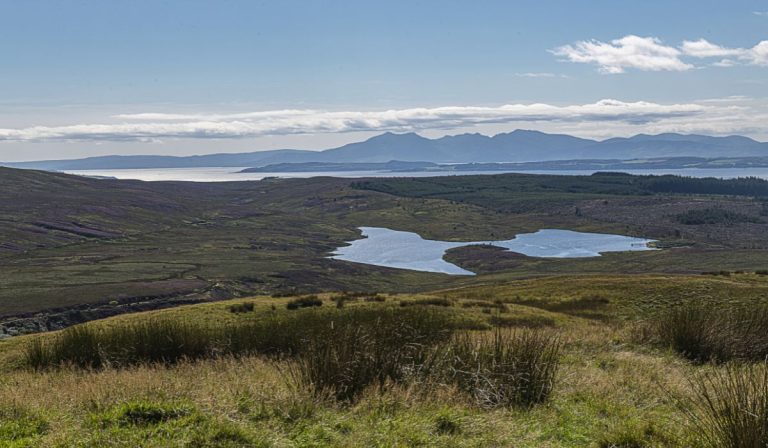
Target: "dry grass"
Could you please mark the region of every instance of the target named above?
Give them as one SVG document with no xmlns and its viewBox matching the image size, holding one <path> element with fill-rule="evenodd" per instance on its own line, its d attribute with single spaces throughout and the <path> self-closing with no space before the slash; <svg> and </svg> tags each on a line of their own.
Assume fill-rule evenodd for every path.
<svg viewBox="0 0 768 448">
<path fill-rule="evenodd" d="M 6 368 L 0 379 L 0 409 L 11 410 L 0 414 L 0 446 L 3 440 L 3 422 L 13 422 L 20 438 L 13 442 L 33 446 L 143 446 L 321 446 L 336 447 L 375 446 L 479 447 L 488 446 L 545 447 L 608 446 L 694 446 L 699 432 L 688 429 L 675 397 L 697 400 L 697 390 L 686 380 L 708 370 L 724 371 L 725 366 L 700 367 L 654 345 L 634 341 L 629 325 L 602 321 L 509 303 L 508 316 L 552 316 L 562 343 L 556 384 L 545 403 L 531 407 L 484 407 L 471 390 L 444 379 L 415 372 L 408 381 L 384 380 L 385 388 L 377 381 L 355 392 L 356 399 L 344 403 L 315 392 L 289 374 L 298 367 L 294 360 L 245 355 L 192 362 L 183 360 L 172 366 L 137 365 L 121 369 L 109 367 L 96 371 L 67 368 L 36 373 Z M 179 318 L 208 325 L 215 322 L 256 322 L 274 313 L 290 317 L 381 307 L 398 312 L 436 311 L 456 314 L 474 321 L 489 319 L 477 306 L 464 307 L 459 297 L 453 307 L 399 307 L 399 301 L 425 297 L 394 297 L 384 304 L 350 300 L 342 311 L 331 307 L 294 311 L 270 309 L 272 303 L 285 304 L 283 299 L 254 299 L 254 313 L 230 313 L 229 305 L 243 301 L 195 306 L 136 316 L 124 316 L 97 324 L 108 329 L 146 317 Z M 5 359 L 35 338 L 21 338 L 1 343 Z"/>
</svg>

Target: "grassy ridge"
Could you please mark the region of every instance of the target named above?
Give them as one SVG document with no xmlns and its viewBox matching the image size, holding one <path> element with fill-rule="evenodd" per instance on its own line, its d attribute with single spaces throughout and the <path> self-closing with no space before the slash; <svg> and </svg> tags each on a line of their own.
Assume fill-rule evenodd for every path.
<svg viewBox="0 0 768 448">
<path fill-rule="evenodd" d="M 105 446 L 168 445 L 213 446 L 520 446 L 524 447 L 693 446 L 705 440 L 697 422 L 729 426 L 726 409 L 732 402 L 759 405 L 764 396 L 761 365 L 699 365 L 674 352 L 672 345 L 648 336 L 645 316 L 660 315 L 672 305 L 693 302 L 706 291 L 708 301 L 725 313 L 735 304 L 746 304 L 764 296 L 766 277 L 753 274 L 733 274 L 728 277 L 603 276 L 540 279 L 435 292 L 427 295 L 322 294 L 322 307 L 289 311 L 286 306 L 293 298 L 257 298 L 191 306 L 115 318 L 87 324 L 99 337 L 144 328 L 152 322 L 182 322 L 190 326 L 216 329 L 249 328 L 242 340 L 273 340 L 232 356 L 224 354 L 158 364 L 108 363 L 95 370 L 57 368 L 34 372 L 21 365 L 26 350 L 38 340 L 45 345 L 53 344 L 67 332 L 16 338 L 0 343 L 4 370 L 0 376 L 0 416 L 0 440 L 36 446 L 101 445 Z M 400 344 L 380 345 L 376 341 L 402 341 L 396 319 L 378 328 L 368 320 L 378 316 L 409 316 L 440 315 L 440 330 L 461 323 L 450 339 L 439 338 L 430 351 L 419 353 Z M 378 354 L 397 354 L 405 369 L 387 370 Z M 555 355 L 560 363 L 543 362 L 535 365 L 557 367 L 524 373 L 525 365 Z M 548 318 L 550 324 L 532 334 L 521 327 Z M 281 331 L 254 332 L 262 327 L 275 318 Z M 345 382 L 366 386 L 336 395 Z M 547 400 L 529 407 L 496 403 L 536 403 L 543 392 Z M 319 338 L 312 328 L 329 329 L 334 321 L 333 332 Z M 558 334 L 557 346 L 536 335 Z M 289 356 L 277 356 L 269 347 L 281 346 Z M 709 406 L 702 398 L 704 394 L 720 397 Z M 2 426 L 13 424 L 13 436 L 3 435 Z M 313 337 L 292 340 L 290 335 L 313 333 Z M 390 371 L 382 383 L 373 373 Z M 747 418 L 742 425 L 754 425 L 756 420 Z M 449 356 L 428 357 L 438 352 Z"/>
</svg>

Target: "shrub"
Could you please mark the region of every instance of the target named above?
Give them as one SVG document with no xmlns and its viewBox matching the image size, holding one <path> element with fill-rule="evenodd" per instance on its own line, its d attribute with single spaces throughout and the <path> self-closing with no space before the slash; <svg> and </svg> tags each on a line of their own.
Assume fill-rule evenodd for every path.
<svg viewBox="0 0 768 448">
<path fill-rule="evenodd" d="M 728 364 L 721 368 L 716 368 L 694 376 L 689 382 L 693 391 L 692 396 L 678 401 L 688 418 L 694 432 L 705 446 L 732 448 L 754 448 L 768 446 L 768 367 L 765 362 L 753 365 Z"/>
<path fill-rule="evenodd" d="M 292 310 L 301 309 L 299 308 L 317 307 L 322 306 L 322 301 L 317 295 L 306 296 L 297 298 L 288 302 L 286 306 L 287 309 Z"/>
<path fill-rule="evenodd" d="M 229 305 L 229 311 L 236 314 L 243 313 L 253 312 L 255 304 L 252 302 L 242 302 L 244 303 Z"/>
<path fill-rule="evenodd" d="M 562 345 L 558 337 L 551 333 L 529 329 L 516 331 L 497 329 L 490 333 L 479 334 L 463 333 L 459 334 L 453 339 L 448 348 L 450 363 L 449 373 L 459 388 L 467 392 L 483 407 L 510 406 L 528 407 L 547 400 L 552 391 L 559 363 L 559 357 Z"/>
</svg>

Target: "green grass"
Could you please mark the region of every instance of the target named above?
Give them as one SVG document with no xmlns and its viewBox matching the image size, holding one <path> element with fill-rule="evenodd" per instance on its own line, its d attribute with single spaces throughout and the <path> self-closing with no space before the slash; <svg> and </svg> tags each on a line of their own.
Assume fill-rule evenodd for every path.
<svg viewBox="0 0 768 448">
<path fill-rule="evenodd" d="M 166 445 L 216 446 L 453 446 L 470 447 L 515 445 L 525 447 L 665 446 L 688 447 L 694 443 L 698 432 L 683 424 L 686 418 L 678 403 L 680 396 L 700 402 L 688 381 L 709 370 L 726 368 L 696 365 L 653 342 L 638 342 L 633 326 L 652 309 L 664 309 L 668 303 L 695 299 L 702 290 L 710 291 L 708 301 L 736 304 L 758 297 L 765 286 L 764 277 L 751 274 L 735 274 L 729 278 L 704 276 L 680 277 L 642 276 L 549 278 L 415 295 L 387 296 L 385 301 L 349 300 L 342 309 L 331 306 L 291 311 L 283 306 L 293 298 L 253 297 L 244 302 L 254 304 L 253 312 L 231 313 L 230 306 L 245 303 L 240 299 L 116 317 L 86 325 L 98 334 L 120 334 L 123 328 L 140 328 L 150 322 L 178 321 L 196 328 L 243 328 L 238 356 L 219 356 L 161 364 L 108 365 L 94 371 L 66 367 L 34 372 L 18 364 L 26 348 L 38 341 L 47 346 L 63 336 L 64 332 L 0 341 L 0 408 L 13 407 L 30 422 L 23 438 L 29 446 L 101 445 L 105 446 Z M 544 345 L 494 343 L 494 330 L 507 335 L 557 335 L 560 342 L 556 371 L 530 390 L 546 393 L 546 402 L 530 406 L 516 397 L 529 374 L 520 374 L 527 364 L 520 359 L 546 358 Z M 458 356 L 435 358 L 398 345 L 401 317 L 412 312 L 415 316 L 439 314 L 451 322 L 423 328 L 454 326 L 458 345 L 446 345 L 446 339 L 413 347 L 433 347 Z M 399 307 L 400 301 L 417 301 L 446 296 L 454 305 Z M 376 377 L 393 354 L 400 356 L 400 366 L 419 366 Z M 546 328 L 528 334 L 524 328 L 540 319 L 550 319 Z M 599 306 L 605 318 L 595 319 L 579 311 Z M 509 318 L 513 328 L 492 329 L 499 317 Z M 341 294 L 323 294 L 318 297 L 329 304 Z M 311 363 L 310 370 L 301 371 L 301 361 Z M 346 389 L 344 384 L 360 384 L 360 388 Z M 290 337 L 299 333 L 310 338 Z"/>
</svg>

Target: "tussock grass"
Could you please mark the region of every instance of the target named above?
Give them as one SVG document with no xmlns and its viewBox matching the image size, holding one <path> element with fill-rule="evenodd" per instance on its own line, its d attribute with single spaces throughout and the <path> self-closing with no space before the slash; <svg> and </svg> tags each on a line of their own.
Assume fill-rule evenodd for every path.
<svg viewBox="0 0 768 448">
<path fill-rule="evenodd" d="M 458 385 L 457 367 L 468 364 L 455 356 L 454 342 L 469 337 L 474 351 L 481 345 L 478 338 L 493 339 L 494 332 L 466 330 L 465 322 L 486 322 L 478 309 L 464 309 L 459 298 L 454 307 L 398 307 L 399 296 L 382 305 L 358 303 L 340 310 L 329 306 L 292 311 L 268 309 L 272 299 L 254 299 L 257 308 L 252 315 L 232 316 L 226 304 L 199 305 L 88 324 L 95 334 L 144 321 L 171 318 L 209 329 L 215 348 L 202 360 L 183 359 L 175 363 L 141 363 L 131 367 L 109 363 L 100 369 L 58 368 L 41 371 L 7 370 L 0 381 L 0 409 L 22 402 L 27 416 L 39 416 L 52 428 L 23 439 L 30 446 L 463 446 L 579 446 L 600 441 L 606 446 L 690 446 L 682 425 L 674 424 L 677 409 L 659 388 L 659 381 L 676 392 L 688 393 L 682 378 L 703 368 L 672 357 L 666 352 L 614 342 L 626 337 L 620 328 L 578 319 L 559 325 L 558 333 L 567 341 L 558 359 L 555 392 L 546 397 L 547 406 L 487 403 L 489 381 L 477 381 L 478 391 Z M 371 375 L 370 362 L 362 339 L 383 340 L 403 318 L 422 333 L 432 334 L 431 328 L 440 329 L 435 339 L 425 338 L 405 349 L 394 375 L 383 380 Z M 499 384 L 508 381 L 510 369 L 491 369 L 505 357 L 488 355 L 471 364 Z M 44 347 L 63 336 L 59 333 L 5 340 L 5 350 L 16 350 L 39 338 Z M 293 375 L 309 361 L 318 366 L 331 366 L 301 380 Z M 369 329 L 382 328 L 380 336 L 354 330 L 356 321 Z M 308 340 L 348 341 L 312 347 Z M 353 385 L 338 396 L 339 378 Z M 331 379 L 327 388 L 320 387 L 322 374 Z M 512 306 L 508 317 L 518 317 L 518 306 Z M 4 421 L 0 410 L 0 425 L 13 426 L 13 421 Z M 652 424 L 654 435 L 646 434 L 645 428 Z M 336 363 L 334 356 L 353 361 Z M 537 330 L 546 335 L 555 335 L 549 330 Z M 309 349 L 318 356 L 309 360 Z M 323 353 L 316 348 L 333 348 Z"/>
<path fill-rule="evenodd" d="M 317 307 L 322 306 L 323 302 L 317 295 L 306 296 L 297 298 L 290 301 L 286 304 L 286 308 L 290 310 L 294 310 L 302 308 Z"/>
<path fill-rule="evenodd" d="M 255 304 L 252 302 L 242 302 L 244 303 L 229 305 L 229 311 L 236 314 L 246 313 L 254 311 Z"/>
<path fill-rule="evenodd" d="M 466 300 L 461 303 L 462 308 L 473 308 L 492 309 L 496 309 L 500 313 L 505 313 L 509 311 L 509 306 L 505 303 L 499 300 L 495 301 L 483 300 Z"/>
<path fill-rule="evenodd" d="M 432 306 L 449 307 L 453 306 L 454 302 L 450 299 L 446 298 L 433 297 L 423 298 L 408 300 L 400 300 L 400 307 L 425 306 Z"/>
<path fill-rule="evenodd" d="M 704 446 L 723 448 L 756 448 L 768 446 L 768 367 L 767 363 L 749 364 L 735 364 L 731 363 L 721 368 L 716 368 L 693 376 L 690 382 L 693 395 L 680 401 L 682 408 L 689 418 L 690 423 Z"/>
<path fill-rule="evenodd" d="M 660 340 L 687 358 L 697 362 L 716 361 L 724 362 L 735 359 L 748 360 L 764 360 L 768 355 L 768 304 L 755 304 L 748 306 L 701 304 L 686 304 L 682 306 L 669 308 L 660 314 L 657 323 L 657 330 Z"/>
<path fill-rule="evenodd" d="M 515 327 L 532 328 L 555 327 L 556 323 L 553 318 L 546 316 L 533 316 L 521 317 L 498 315 L 493 315 L 489 318 L 489 322 L 495 327 Z M 486 314 L 493 314 L 492 310 Z"/>
<path fill-rule="evenodd" d="M 491 335 L 457 331 L 463 323 L 441 308 L 415 306 L 411 307 L 356 307 L 345 309 L 310 309 L 289 313 L 271 313 L 260 319 L 236 322 L 227 326 L 211 327 L 168 319 L 153 319 L 108 326 L 84 325 L 73 327 L 46 341 L 39 337 L 28 346 L 26 359 L 29 366 L 39 370 L 67 366 L 84 369 L 117 368 L 140 364 L 175 364 L 185 360 L 209 359 L 227 355 L 237 356 L 262 355 L 282 359 L 292 359 L 287 372 L 297 385 L 319 397 L 330 397 L 343 402 L 353 402 L 368 388 L 384 389 L 393 384 L 403 384 L 413 380 L 429 382 L 440 378 L 456 384 L 483 406 L 528 406 L 546 400 L 552 389 L 560 346 L 559 340 L 547 332 L 498 330 Z"/>
<path fill-rule="evenodd" d="M 431 348 L 451 337 L 453 326 L 446 314 L 423 308 L 405 309 L 388 308 L 381 310 L 356 310 L 346 313 L 342 318 L 333 320 L 331 325 L 322 328 L 312 337 L 305 341 L 306 346 L 299 357 L 292 374 L 296 382 L 320 395 L 331 395 L 339 400 L 350 401 L 359 396 L 364 390 L 373 385 L 383 388 L 389 383 L 405 382 L 411 372 L 418 369 L 427 357 Z"/>
<path fill-rule="evenodd" d="M 199 325 L 194 325 L 171 319 L 152 319 L 145 321 L 136 322 L 108 327 L 98 327 L 86 324 L 67 328 L 56 337 L 45 341 L 40 338 L 34 340 L 27 349 L 26 358 L 27 365 L 35 369 L 68 366 L 89 369 L 101 368 L 107 365 L 125 366 L 143 363 L 162 363 L 171 364 L 183 359 L 198 359 L 212 356 L 215 351 L 216 336 L 213 331 Z"/>
<path fill-rule="evenodd" d="M 407 309 L 388 307 L 383 309 L 359 308 L 339 310 L 308 309 L 300 312 L 272 314 L 257 320 L 239 321 L 229 325 L 213 327 L 166 318 L 103 326 L 88 324 L 71 327 L 51 338 L 36 338 L 27 346 L 25 360 L 27 365 L 37 370 L 67 366 L 88 369 L 149 363 L 174 364 L 180 361 L 217 357 L 223 355 L 245 356 L 254 354 L 282 357 L 302 356 L 310 365 L 335 365 L 339 370 L 349 368 L 346 362 L 354 362 L 354 368 L 362 368 L 364 362 L 369 362 L 380 383 L 398 376 L 397 371 L 415 347 L 430 346 L 450 336 L 457 323 L 441 310 L 417 308 Z M 347 380 L 340 381 L 340 389 L 358 390 L 348 372 L 327 373 Z M 310 374 L 307 381 L 327 390 L 328 381 Z M 366 379 L 360 388 L 366 387 L 373 380 Z"/>
<path fill-rule="evenodd" d="M 65 330 L 53 341 L 36 338 L 28 346 L 25 359 L 28 365 L 37 369 L 66 363 L 81 368 L 96 368 L 102 365 L 103 360 L 98 333 L 92 327 L 85 325 L 78 325 Z"/>
<path fill-rule="evenodd" d="M 552 392 L 559 364 L 559 359 L 562 346 L 560 339 L 553 333 L 528 329 L 520 330 L 497 329 L 492 332 L 479 334 L 463 333 L 457 334 L 448 347 L 450 375 L 460 389 L 470 394 L 480 406 L 487 407 L 508 406 L 527 407 L 546 401 Z"/>
</svg>

